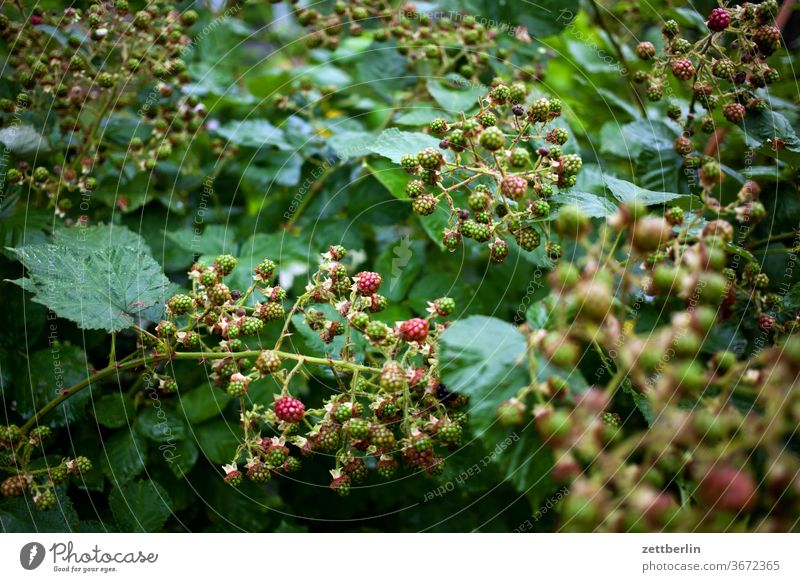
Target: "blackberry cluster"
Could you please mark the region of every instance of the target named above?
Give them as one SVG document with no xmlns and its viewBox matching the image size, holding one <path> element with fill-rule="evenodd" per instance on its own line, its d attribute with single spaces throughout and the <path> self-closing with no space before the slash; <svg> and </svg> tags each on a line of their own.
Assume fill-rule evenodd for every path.
<svg viewBox="0 0 800 582">
<path fill-rule="evenodd" d="M 532 251 L 540 246 L 551 209 L 549 199 L 556 189 L 567 190 L 575 184 L 583 163 L 579 155 L 562 153 L 562 146 L 569 140 L 569 132 L 563 127 L 547 127 L 562 114 L 561 100 L 544 98 L 529 99 L 529 90 L 522 82 L 508 85 L 497 79 L 475 115 L 453 122 L 436 119 L 430 125 L 430 132 L 442 138 L 438 151 L 434 148 L 404 155 L 399 164 L 413 177 L 405 188 L 414 212 L 424 216 L 432 214 L 438 205 L 447 205 L 451 225 L 442 232 L 444 246 L 451 251 L 457 249 L 465 238 L 488 244 L 490 261 L 502 263 L 509 253 L 508 239 L 513 239 L 524 251 Z"/>
</svg>

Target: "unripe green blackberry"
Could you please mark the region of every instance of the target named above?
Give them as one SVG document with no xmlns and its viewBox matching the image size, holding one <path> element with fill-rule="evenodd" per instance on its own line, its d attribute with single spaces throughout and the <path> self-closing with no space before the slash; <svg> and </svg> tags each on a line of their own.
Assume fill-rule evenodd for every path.
<svg viewBox="0 0 800 582">
<path fill-rule="evenodd" d="M 714 62 L 712 66 L 712 72 L 715 77 L 728 80 L 732 79 L 735 74 L 736 70 L 734 63 L 730 59 L 724 58 Z"/>
<path fill-rule="evenodd" d="M 83 475 L 89 472 L 92 468 L 92 463 L 87 457 L 83 456 L 78 456 L 74 461 L 71 469 L 74 474 L 79 475 Z"/>
<path fill-rule="evenodd" d="M 275 269 L 276 268 L 275 264 L 272 260 L 264 258 L 255 268 L 254 271 L 256 279 L 262 282 L 267 282 L 271 280 L 274 275 Z"/>
<path fill-rule="evenodd" d="M 673 38 L 679 34 L 680 29 L 678 23 L 674 20 L 670 19 L 664 23 L 662 31 L 664 35 L 668 38 Z"/>
<path fill-rule="evenodd" d="M 337 450 L 341 443 L 341 435 L 339 430 L 337 427 L 330 424 L 324 424 L 315 439 L 316 448 L 324 452 L 333 452 Z"/>
<path fill-rule="evenodd" d="M 18 169 L 14 168 L 9 168 L 6 174 L 6 178 L 8 182 L 14 184 L 18 183 L 22 181 L 24 177 L 22 173 Z"/>
<path fill-rule="evenodd" d="M 50 174 L 49 170 L 44 167 L 40 166 L 36 167 L 33 173 L 33 177 L 36 182 L 44 182 L 49 178 Z"/>
<path fill-rule="evenodd" d="M 48 488 L 39 491 L 33 496 L 34 505 L 38 511 L 46 511 L 55 507 L 57 502 L 55 494 L 52 488 Z"/>
<path fill-rule="evenodd" d="M 501 130 L 495 127 L 490 127 L 483 131 L 479 140 L 481 146 L 490 151 L 496 151 L 502 148 L 505 143 L 505 135 Z"/>
<path fill-rule="evenodd" d="M 488 226 L 484 224 L 481 224 L 473 220 L 467 220 L 462 226 L 462 233 L 469 238 L 472 238 L 478 242 L 487 242 L 491 237 L 491 232 Z"/>
<path fill-rule="evenodd" d="M 545 251 L 548 257 L 553 261 L 557 261 L 562 256 L 563 252 L 561 245 L 552 242 L 548 242 L 545 247 Z"/>
<path fill-rule="evenodd" d="M 680 120 L 682 113 L 680 105 L 676 103 L 672 103 L 667 107 L 666 114 L 669 119 L 676 120 Z"/>
<path fill-rule="evenodd" d="M 224 283 L 219 283 L 208 289 L 207 294 L 209 300 L 212 305 L 221 306 L 231 299 L 231 294 L 229 289 Z"/>
<path fill-rule="evenodd" d="M 671 48 L 671 52 L 676 55 L 681 54 L 685 54 L 689 52 L 692 48 L 691 43 L 687 40 L 682 38 L 678 38 L 673 41 Z"/>
<path fill-rule="evenodd" d="M 535 200 L 530 206 L 532 213 L 537 217 L 543 217 L 549 215 L 550 211 L 550 204 L 544 200 Z"/>
<path fill-rule="evenodd" d="M 42 425 L 35 428 L 30 431 L 29 436 L 31 440 L 34 444 L 42 444 L 52 436 L 52 430 L 47 425 Z"/>
<path fill-rule="evenodd" d="M 446 120 L 442 118 L 438 118 L 433 120 L 430 124 L 430 131 L 436 135 L 443 135 L 449 130 L 448 125 Z"/>
<path fill-rule="evenodd" d="M 233 398 L 240 398 L 244 397 L 247 393 L 248 389 L 248 383 L 244 380 L 239 379 L 235 380 L 232 379 L 228 384 L 226 390 L 227 394 Z"/>
<path fill-rule="evenodd" d="M 417 154 L 417 163 L 423 168 L 427 170 L 437 170 L 443 162 L 442 154 L 434 148 L 426 148 Z"/>
<path fill-rule="evenodd" d="M 341 497 L 349 496 L 351 484 L 350 476 L 346 475 L 340 475 L 332 480 L 329 487 Z"/>
<path fill-rule="evenodd" d="M 647 96 L 649 101 L 654 102 L 660 101 L 663 97 L 663 87 L 660 83 L 652 82 L 648 84 L 647 92 Z"/>
<path fill-rule="evenodd" d="M 483 211 L 487 209 L 489 205 L 490 201 L 489 196 L 484 192 L 480 191 L 476 191 L 471 193 L 468 199 L 468 205 L 471 210 L 476 211 Z"/>
<path fill-rule="evenodd" d="M 545 138 L 547 142 L 556 145 L 564 145 L 568 141 L 569 137 L 569 132 L 564 128 L 554 128 L 546 134 Z"/>
<path fill-rule="evenodd" d="M 509 88 L 505 84 L 500 84 L 491 89 L 489 96 L 493 103 L 498 104 L 505 104 L 509 100 L 511 92 Z"/>
<path fill-rule="evenodd" d="M 66 465 L 62 463 L 60 465 L 53 467 L 49 470 L 49 477 L 52 482 L 56 484 L 62 483 L 67 480 L 69 476 L 69 472 Z"/>
<path fill-rule="evenodd" d="M 146 29 L 149 25 L 151 21 L 152 17 L 148 12 L 144 11 L 140 11 L 135 14 L 134 19 L 134 26 L 139 29 Z"/>
<path fill-rule="evenodd" d="M 416 173 L 419 167 L 418 157 L 411 154 L 405 154 L 401 156 L 400 161 L 401 166 L 408 172 L 412 174 Z"/>
<path fill-rule="evenodd" d="M 558 234 L 566 238 L 581 238 L 588 230 L 590 226 L 590 220 L 579 206 L 575 205 L 568 205 L 561 208 L 553 224 L 553 226 Z"/>
<path fill-rule="evenodd" d="M 451 133 L 447 140 L 450 148 L 457 152 L 463 151 L 468 145 L 468 143 L 465 132 L 460 129 L 454 129 Z"/>
<path fill-rule="evenodd" d="M 231 255 L 227 254 L 225 255 L 220 255 L 216 257 L 213 263 L 213 268 L 219 273 L 224 276 L 229 275 L 233 271 L 239 261 Z"/>
<path fill-rule="evenodd" d="M 530 155 L 527 149 L 521 148 L 516 148 L 509 153 L 509 163 L 512 167 L 519 168 L 525 167 L 529 164 L 530 160 Z"/>
<path fill-rule="evenodd" d="M 455 310 L 456 305 L 455 300 L 449 297 L 444 297 L 438 299 L 434 301 L 434 308 L 436 312 L 439 316 L 446 317 L 450 316 Z"/>
<path fill-rule="evenodd" d="M 674 206 L 676 207 L 671 207 L 665 212 L 664 217 L 670 225 L 679 225 L 683 223 L 684 219 L 684 211 L 680 207 Z"/>
<path fill-rule="evenodd" d="M 509 100 L 514 104 L 524 103 L 526 99 L 527 95 L 527 89 L 523 83 L 513 83 L 509 88 Z"/>
<path fill-rule="evenodd" d="M 462 237 L 460 232 L 450 230 L 446 230 L 443 232 L 442 243 L 443 245 L 448 251 L 453 252 L 460 246 Z"/>
<path fill-rule="evenodd" d="M 371 321 L 366 328 L 366 335 L 371 339 L 375 341 L 381 340 L 385 338 L 388 334 L 389 330 L 385 323 L 378 321 Z"/>
<path fill-rule="evenodd" d="M 252 336 L 258 334 L 263 328 L 264 324 L 265 323 L 256 317 L 246 317 L 239 323 L 239 328 L 241 335 L 246 336 Z"/>
<path fill-rule="evenodd" d="M 369 436 L 370 430 L 370 426 L 367 421 L 359 418 L 356 418 L 349 420 L 345 426 L 345 431 L 354 439 L 360 440 L 365 439 Z"/>
<path fill-rule="evenodd" d="M 393 477 L 396 472 L 398 465 L 397 461 L 391 458 L 384 458 L 382 457 L 379 461 L 376 466 L 376 471 L 382 478 L 387 479 Z"/>
<path fill-rule="evenodd" d="M 569 154 L 561 158 L 561 168 L 564 175 L 569 176 L 577 175 L 580 171 L 583 163 L 581 157 L 576 154 Z"/>
<path fill-rule="evenodd" d="M 506 242 L 501 239 L 496 239 L 490 246 L 490 253 L 489 257 L 492 262 L 498 264 L 504 262 L 509 252 L 509 248 Z"/>
<path fill-rule="evenodd" d="M 257 315 L 262 321 L 266 323 L 277 320 L 282 320 L 285 316 L 285 309 L 281 303 L 273 302 L 267 302 L 260 305 Z"/>
<path fill-rule="evenodd" d="M 394 445 L 395 439 L 394 435 L 389 428 L 381 424 L 375 424 L 370 428 L 369 439 L 370 443 L 380 449 L 389 449 Z"/>
<path fill-rule="evenodd" d="M 105 88 L 110 88 L 114 86 L 114 78 L 112 74 L 105 72 L 101 72 L 97 77 L 97 83 L 100 87 Z"/>
<path fill-rule="evenodd" d="M 540 236 L 536 230 L 532 228 L 526 227 L 515 232 L 514 237 L 521 248 L 527 251 L 532 251 L 540 245 L 541 241 Z"/>
<path fill-rule="evenodd" d="M 366 313 L 362 312 L 356 312 L 350 315 L 349 320 L 352 326 L 357 329 L 362 331 L 366 329 L 370 322 L 370 318 Z"/>
<path fill-rule="evenodd" d="M 474 212 L 474 218 L 475 222 L 482 224 L 489 225 L 492 221 L 492 215 L 487 211 Z"/>
<path fill-rule="evenodd" d="M 256 370 L 261 374 L 265 376 L 277 372 L 281 366 L 281 358 L 277 353 L 271 350 L 261 350 L 256 360 L 255 365 Z"/>
<path fill-rule="evenodd" d="M 407 382 L 407 376 L 401 366 L 395 362 L 388 362 L 383 367 L 379 379 L 380 386 L 384 389 L 390 392 L 396 392 L 403 389 Z"/>
<path fill-rule="evenodd" d="M 480 125 L 481 125 L 485 128 L 494 127 L 497 122 L 496 116 L 491 112 L 486 111 L 479 118 Z"/>
<path fill-rule="evenodd" d="M 418 197 L 425 193 L 425 186 L 421 181 L 417 180 L 410 180 L 406 186 L 405 191 L 406 195 L 410 198 L 413 199 Z"/>
<path fill-rule="evenodd" d="M 193 303 L 192 299 L 188 295 L 178 294 L 171 297 L 167 303 L 167 305 L 171 313 L 178 316 L 186 314 L 192 309 Z"/>
<path fill-rule="evenodd" d="M 424 194 L 412 200 L 412 211 L 417 214 L 424 216 L 430 215 L 434 213 L 438 202 L 434 196 L 430 194 Z"/>
<path fill-rule="evenodd" d="M 253 461 L 249 466 L 247 472 L 247 477 L 255 483 L 262 484 L 269 482 L 271 478 L 271 472 L 266 464 L 259 461 Z"/>
<path fill-rule="evenodd" d="M 268 449 L 266 456 L 266 460 L 267 464 L 276 467 L 280 467 L 286 462 L 288 455 L 285 447 L 279 446 L 273 446 Z"/>
<path fill-rule="evenodd" d="M 532 103 L 528 111 L 528 118 L 533 122 L 546 122 L 550 117 L 550 101 L 545 98 L 539 98 Z"/>
<path fill-rule="evenodd" d="M 349 420 L 352 415 L 352 410 L 349 403 L 339 403 L 333 410 L 333 416 L 336 421 L 342 424 Z"/>
</svg>

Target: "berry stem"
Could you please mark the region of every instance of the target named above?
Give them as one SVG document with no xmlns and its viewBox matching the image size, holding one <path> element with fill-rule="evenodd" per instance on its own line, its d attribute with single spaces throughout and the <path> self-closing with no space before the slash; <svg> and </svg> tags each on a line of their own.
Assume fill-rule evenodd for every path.
<svg viewBox="0 0 800 582">
<path fill-rule="evenodd" d="M 200 360 L 234 358 L 234 359 L 258 357 L 261 351 L 250 350 L 238 352 L 176 352 L 168 354 L 160 354 L 141 357 L 122 364 L 117 364 L 101 369 L 85 379 L 62 391 L 60 395 L 47 403 L 32 416 L 19 430 L 24 437 L 47 414 L 69 398 L 92 384 L 121 371 L 135 368 L 159 361 L 174 360 Z M 274 352 L 281 358 L 295 360 L 301 363 L 308 363 L 326 367 L 338 367 L 354 371 L 362 371 L 374 373 L 379 373 L 381 369 L 348 362 L 279 351 Z"/>
</svg>

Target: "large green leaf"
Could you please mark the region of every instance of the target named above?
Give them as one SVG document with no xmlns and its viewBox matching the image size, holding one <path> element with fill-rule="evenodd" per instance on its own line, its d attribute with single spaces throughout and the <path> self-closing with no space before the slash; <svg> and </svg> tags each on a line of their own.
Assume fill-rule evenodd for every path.
<svg viewBox="0 0 800 582">
<path fill-rule="evenodd" d="M 217 134 L 235 144 L 243 147 L 262 148 L 273 146 L 279 149 L 291 149 L 285 138 L 283 130 L 274 126 L 264 119 L 252 119 L 240 121 L 230 121 L 216 130 Z"/>
<path fill-rule="evenodd" d="M 373 143 L 368 147 L 371 151 L 389 159 L 398 165 L 402 156 L 406 154 L 410 154 L 414 155 L 426 148 L 432 147 L 439 151 L 438 147 L 440 140 L 427 134 L 421 133 L 405 132 L 395 128 L 391 128 L 383 131 Z"/>
<path fill-rule="evenodd" d="M 427 88 L 429 93 L 434 99 L 444 110 L 456 115 L 461 112 L 467 112 L 478 107 L 480 97 L 486 92 L 486 88 L 481 86 L 476 86 L 465 79 L 457 76 L 453 76 L 451 85 L 446 85 L 435 79 L 429 79 L 427 83 Z"/>
<path fill-rule="evenodd" d="M 104 329 L 108 331 L 117 331 L 132 327 L 144 311 L 163 302 L 169 282 L 142 239 L 125 228 L 116 226 L 102 226 L 83 229 L 69 229 L 60 231 L 52 242 L 28 245 L 14 251 L 27 269 L 27 277 L 14 282 L 34 295 L 33 300 L 48 307 L 59 316 L 75 322 L 81 329 Z"/>
<path fill-rule="evenodd" d="M 789 163 L 794 166 L 800 165 L 800 140 L 790 122 L 780 113 L 770 110 L 748 114 L 740 125 L 744 133 L 747 144 L 758 149 L 762 153 L 776 157 Z"/>
<path fill-rule="evenodd" d="M 58 395 L 60 391 L 86 379 L 88 375 L 88 361 L 83 351 L 74 345 L 53 343 L 52 347 L 32 353 L 27 363 L 27 374 L 24 382 L 18 382 L 14 389 L 17 411 L 25 417 L 29 417 Z M 90 396 L 90 388 L 85 388 L 63 402 L 43 418 L 42 422 L 55 427 L 62 427 L 86 417 L 86 404 Z"/>
<path fill-rule="evenodd" d="M 147 445 L 145 439 L 132 429 L 123 429 L 112 436 L 105 444 L 102 454 L 101 464 L 104 472 L 112 483 L 123 483 L 131 480 L 135 477 L 144 469 L 147 452 Z"/>
<path fill-rule="evenodd" d="M 121 531 L 130 532 L 155 532 L 160 530 L 172 512 L 170 497 L 164 488 L 156 482 L 151 480 L 141 480 L 136 482 L 125 483 L 113 488 L 109 496 L 109 505 L 116 521 Z"/>
<path fill-rule="evenodd" d="M 530 379 L 525 338 L 514 326 L 498 319 L 482 316 L 472 316 L 456 322 L 442 335 L 440 346 L 441 379 L 447 387 L 470 396 L 470 422 L 487 452 L 486 458 L 497 464 L 505 478 L 529 499 L 531 506 L 535 508 L 552 485 L 549 476 L 552 465 L 551 454 L 543 445 L 530 423 L 511 433 L 499 426 L 496 420 L 497 407 L 504 401 L 515 396 L 518 390 L 529 383 Z"/>
<path fill-rule="evenodd" d="M 449 389 L 466 394 L 470 397 L 470 412 L 472 421 L 479 434 L 495 425 L 497 407 L 504 401 L 514 396 L 519 389 L 529 383 L 525 337 L 512 325 L 498 319 L 484 316 L 473 316 L 455 322 L 441 337 L 440 352 L 441 380 Z"/>
</svg>

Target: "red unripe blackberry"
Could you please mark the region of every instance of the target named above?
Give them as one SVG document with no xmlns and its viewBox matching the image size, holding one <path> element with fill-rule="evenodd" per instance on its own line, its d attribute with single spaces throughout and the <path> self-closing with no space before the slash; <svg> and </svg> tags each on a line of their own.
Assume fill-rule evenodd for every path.
<svg viewBox="0 0 800 582">
<path fill-rule="evenodd" d="M 776 322 L 775 318 L 769 315 L 764 314 L 759 317 L 758 322 L 759 328 L 763 331 L 769 331 L 775 326 Z"/>
<path fill-rule="evenodd" d="M 427 336 L 429 329 L 429 322 L 420 318 L 414 318 L 404 322 L 399 326 L 400 337 L 404 340 L 410 342 L 414 341 L 419 342 L 424 342 Z"/>
<path fill-rule="evenodd" d="M 382 278 L 378 273 L 372 272 L 360 272 L 355 277 L 357 284 L 358 293 L 363 296 L 371 296 L 377 292 L 382 282 Z"/>
<path fill-rule="evenodd" d="M 501 184 L 501 192 L 506 196 L 514 200 L 518 200 L 524 196 L 527 190 L 528 184 L 527 180 L 520 176 L 508 175 L 503 180 Z"/>
<path fill-rule="evenodd" d="M 731 24 L 731 14 L 724 8 L 718 8 L 713 9 L 710 14 L 707 23 L 709 30 L 716 32 L 724 31 Z"/>
<path fill-rule="evenodd" d="M 285 422 L 292 423 L 300 422 L 303 418 L 305 410 L 304 404 L 301 401 L 290 396 L 282 397 L 275 401 L 274 406 L 274 411 L 279 419 Z"/>
<path fill-rule="evenodd" d="M 675 77 L 684 81 L 692 78 L 696 71 L 694 66 L 689 59 L 674 59 L 671 64 L 672 71 Z"/>
<path fill-rule="evenodd" d="M 492 262 L 498 264 L 504 262 L 509 252 L 509 248 L 506 242 L 498 238 L 490 245 L 490 253 L 489 257 Z"/>
<path fill-rule="evenodd" d="M 639 58 L 645 61 L 650 60 L 655 57 L 656 53 L 656 48 L 654 44 L 650 42 L 642 42 L 637 45 L 635 52 Z"/>
<path fill-rule="evenodd" d="M 688 137 L 681 135 L 675 140 L 674 144 L 674 148 L 677 153 L 681 155 L 686 155 L 692 152 L 694 148 L 694 144 L 692 142 Z"/>
<path fill-rule="evenodd" d="M 395 473 L 398 467 L 397 461 L 391 458 L 383 458 L 377 463 L 376 468 L 378 473 L 382 478 L 387 479 L 391 478 Z"/>
<path fill-rule="evenodd" d="M 3 496 L 10 497 L 14 497 L 22 495 L 28 487 L 28 483 L 24 476 L 17 475 L 6 478 L 0 486 L 0 492 Z"/>
<path fill-rule="evenodd" d="M 438 202 L 435 196 L 428 194 L 423 194 L 412 200 L 412 211 L 416 214 L 423 216 L 428 216 L 434 213 Z"/>
<path fill-rule="evenodd" d="M 746 109 L 742 104 L 738 103 L 730 103 L 725 106 L 723 113 L 724 117 L 729 121 L 733 123 L 741 122 L 744 118 L 746 114 Z"/>
<path fill-rule="evenodd" d="M 233 487 L 239 487 L 243 480 L 243 476 L 241 472 L 237 469 L 233 469 L 228 470 L 224 478 L 224 482 L 229 485 Z"/>
<path fill-rule="evenodd" d="M 700 481 L 697 488 L 698 496 L 706 508 L 735 513 L 748 511 L 755 502 L 756 484 L 750 475 L 731 466 L 719 466 L 711 469 Z"/>
<path fill-rule="evenodd" d="M 256 483 L 262 484 L 268 482 L 271 478 L 271 473 L 267 465 L 259 461 L 254 461 L 248 468 L 247 473 L 247 477 Z"/>
<path fill-rule="evenodd" d="M 218 306 L 222 305 L 231 299 L 231 293 L 228 287 L 222 283 L 218 283 L 209 289 L 207 293 L 208 294 L 208 298 L 212 305 L 216 305 Z"/>
<path fill-rule="evenodd" d="M 349 495 L 350 491 L 351 480 L 348 475 L 341 475 L 334 478 L 330 484 L 330 488 L 336 492 L 339 496 L 343 497 Z"/>
<path fill-rule="evenodd" d="M 762 53 L 768 56 L 774 53 L 778 48 L 780 46 L 781 36 L 780 30 L 774 26 L 767 25 L 757 28 L 753 35 L 752 39 L 757 45 Z"/>
<path fill-rule="evenodd" d="M 262 304 L 258 310 L 257 315 L 262 321 L 266 323 L 272 321 L 285 318 L 285 309 L 281 303 L 273 302 L 268 302 Z"/>
</svg>

